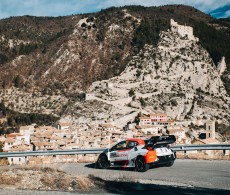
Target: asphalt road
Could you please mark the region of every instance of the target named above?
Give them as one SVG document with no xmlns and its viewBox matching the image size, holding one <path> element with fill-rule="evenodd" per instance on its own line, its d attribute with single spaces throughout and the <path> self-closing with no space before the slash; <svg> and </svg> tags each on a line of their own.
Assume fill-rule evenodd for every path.
<svg viewBox="0 0 230 195">
<path fill-rule="evenodd" d="M 103 170 L 95 169 L 93 164 L 86 163 L 70 164 L 66 164 L 58 165 L 58 168 L 62 170 L 71 174 L 80 175 L 87 175 L 91 174 L 107 180 L 125 180 L 129 181 L 136 180 L 140 181 L 142 183 L 149 183 L 163 185 L 195 187 L 207 188 L 212 189 L 225 189 L 230 190 L 230 161 L 222 161 L 194 160 L 187 160 L 177 159 L 172 167 L 160 167 L 152 168 L 146 172 L 142 173 L 136 172 L 132 170 L 122 169 L 113 169 Z"/>
<path fill-rule="evenodd" d="M 62 170 L 70 174 L 77 175 L 88 175 L 90 174 L 103 179 L 107 180 L 107 187 L 97 193 L 103 194 L 138 194 L 142 193 L 149 194 L 165 194 L 169 195 L 188 194 L 198 194 L 202 195 L 213 194 L 230 194 L 230 161 L 218 161 L 196 160 L 185 160 L 177 159 L 172 167 L 156 167 L 149 170 L 147 172 L 141 173 L 126 169 L 111 169 L 103 170 L 95 169 L 95 165 L 91 163 L 80 163 L 43 165 L 44 166 L 48 166 Z M 28 191 L 11 189 L 0 189 L 0 195 L 11 194 L 17 194 L 15 195 L 24 194 L 33 195 L 37 194 L 42 195 L 60 194 L 67 195 L 74 194 L 67 192 L 31 191 Z M 95 195 L 95 192 L 91 193 Z"/>
</svg>

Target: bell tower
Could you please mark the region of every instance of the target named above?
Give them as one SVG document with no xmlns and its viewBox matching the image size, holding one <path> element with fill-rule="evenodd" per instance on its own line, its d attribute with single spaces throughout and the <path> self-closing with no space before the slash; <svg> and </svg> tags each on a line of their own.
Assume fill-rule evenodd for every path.
<svg viewBox="0 0 230 195">
<path fill-rule="evenodd" d="M 206 124 L 206 139 L 209 138 L 214 138 L 215 140 L 215 121 L 207 121 Z"/>
</svg>

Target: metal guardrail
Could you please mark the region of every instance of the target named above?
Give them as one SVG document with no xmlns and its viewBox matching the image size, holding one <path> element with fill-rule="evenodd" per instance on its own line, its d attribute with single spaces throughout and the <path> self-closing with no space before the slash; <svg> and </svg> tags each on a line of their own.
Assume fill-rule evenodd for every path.
<svg viewBox="0 0 230 195">
<path fill-rule="evenodd" d="M 0 153 L 0 158 L 3 157 L 17 157 L 34 156 L 40 156 L 57 155 L 70 155 L 87 154 L 99 154 L 105 150 L 106 149 L 75 149 L 71 150 L 56 150 L 38 151 L 34 151 L 16 152 L 4 152 Z"/>
<path fill-rule="evenodd" d="M 35 156 L 39 156 L 58 155 L 69 155 L 88 154 L 99 154 L 105 150 L 107 148 L 104 148 L 100 149 L 83 149 L 63 150 L 57 150 L 39 151 L 35 151 L 15 152 L 4 152 L 0 153 L 0 158 L 3 157 L 16 157 Z M 173 146 L 171 147 L 173 151 L 184 151 L 186 154 L 186 151 L 207 150 L 223 150 L 225 154 L 226 149 L 227 150 L 230 150 L 230 144 L 205 144 L 203 145 L 179 145 Z"/>
<path fill-rule="evenodd" d="M 178 145 L 171 147 L 173 150 L 174 151 L 188 151 L 203 150 L 230 150 L 230 144 L 205 144 L 203 145 Z"/>
</svg>

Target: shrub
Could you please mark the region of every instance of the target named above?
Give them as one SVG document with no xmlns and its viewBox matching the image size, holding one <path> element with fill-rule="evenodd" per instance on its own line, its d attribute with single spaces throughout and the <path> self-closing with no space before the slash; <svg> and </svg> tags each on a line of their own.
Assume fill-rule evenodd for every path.
<svg viewBox="0 0 230 195">
<path fill-rule="evenodd" d="M 130 97 L 134 96 L 135 94 L 135 92 L 133 88 L 132 87 L 128 93 Z"/>
<path fill-rule="evenodd" d="M 141 75 L 141 71 L 138 69 L 136 72 L 136 76 L 139 77 Z"/>
<path fill-rule="evenodd" d="M 144 98 L 141 97 L 140 100 L 141 106 L 145 107 L 146 105 L 146 100 L 145 102 Z"/>
<path fill-rule="evenodd" d="M 178 102 L 176 100 L 172 100 L 171 102 L 172 106 L 175 106 L 173 107 L 178 106 Z"/>
</svg>

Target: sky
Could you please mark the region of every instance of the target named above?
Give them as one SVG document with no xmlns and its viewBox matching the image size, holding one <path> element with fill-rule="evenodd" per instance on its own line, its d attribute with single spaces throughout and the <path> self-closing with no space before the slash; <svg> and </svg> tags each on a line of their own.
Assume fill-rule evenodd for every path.
<svg viewBox="0 0 230 195">
<path fill-rule="evenodd" d="M 87 13 L 96 12 L 109 7 L 113 6 L 120 7 L 118 6 L 131 5 L 156 6 L 171 4 L 183 4 L 192 6 L 206 13 L 211 15 L 216 18 L 230 18 L 230 0 L 0 0 L 0 19 L 6 18 L 12 16 L 21 16 L 25 15 L 40 16 L 62 16 L 74 14 Z"/>
</svg>

